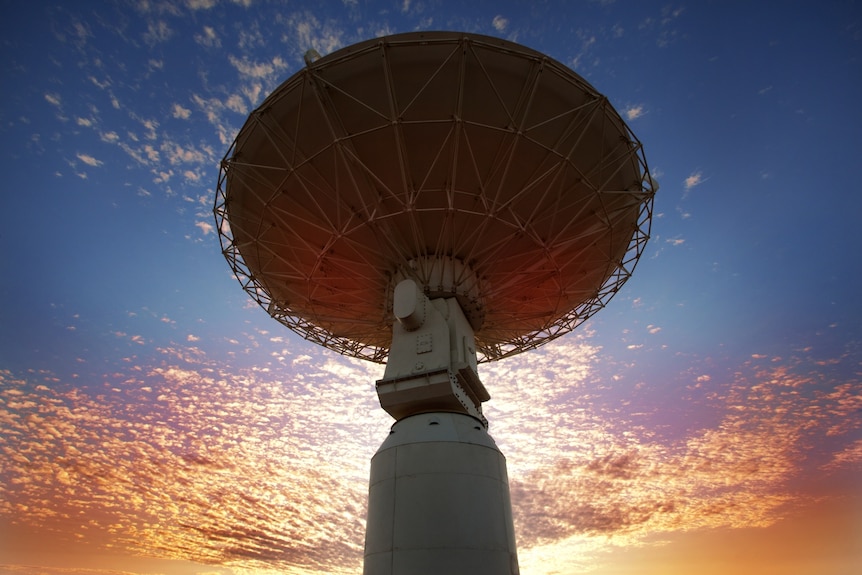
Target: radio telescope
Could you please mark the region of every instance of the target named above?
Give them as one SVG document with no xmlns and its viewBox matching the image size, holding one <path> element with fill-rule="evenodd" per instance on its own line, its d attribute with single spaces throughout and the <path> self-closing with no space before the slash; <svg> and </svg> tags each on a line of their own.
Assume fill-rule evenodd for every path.
<svg viewBox="0 0 862 575">
<path fill-rule="evenodd" d="M 364 561 L 364 575 L 487 574 L 519 573 L 505 461 L 488 432 L 481 404 L 491 397 L 478 375 L 478 364 L 507 357 L 539 346 L 574 329 L 608 302 L 630 276 L 648 240 L 655 192 L 641 144 L 605 98 L 573 71 L 539 52 L 502 39 L 459 32 L 426 32 L 395 35 L 361 42 L 322 57 L 310 50 L 305 67 L 284 82 L 250 115 L 221 164 L 214 212 L 223 252 L 243 288 L 274 318 L 305 338 L 343 354 L 385 364 L 384 377 L 375 383 L 381 405 L 397 422 L 372 460 Z"/>
</svg>

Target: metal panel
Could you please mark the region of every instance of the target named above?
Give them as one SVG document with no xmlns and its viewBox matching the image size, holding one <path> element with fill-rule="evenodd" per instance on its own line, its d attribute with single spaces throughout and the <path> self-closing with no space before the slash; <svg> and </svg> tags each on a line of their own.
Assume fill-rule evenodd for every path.
<svg viewBox="0 0 862 575">
<path fill-rule="evenodd" d="M 474 328 L 481 362 L 532 349 L 573 329 L 606 304 L 632 272 L 648 238 L 655 190 L 640 143 L 606 99 L 572 70 L 538 52 L 502 39 L 455 32 L 417 32 L 369 40 L 314 60 L 275 90 L 250 116 L 223 161 L 214 211 L 224 253 L 244 288 L 275 318 L 310 340 L 347 355 L 383 362 L 389 350 L 393 287 L 404 278 L 414 279 L 430 298 L 455 296 Z"/>
<path fill-rule="evenodd" d="M 428 413 L 409 417 L 394 424 L 391 433 L 372 460 L 365 553 L 364 575 L 513 575 L 519 573 L 509 491 L 504 458 L 481 422 L 467 415 L 452 413 Z"/>
</svg>

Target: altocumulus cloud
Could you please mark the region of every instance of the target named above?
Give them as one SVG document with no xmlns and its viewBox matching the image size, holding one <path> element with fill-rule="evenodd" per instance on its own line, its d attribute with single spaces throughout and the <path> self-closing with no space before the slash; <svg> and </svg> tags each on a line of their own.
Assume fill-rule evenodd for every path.
<svg viewBox="0 0 862 575">
<path fill-rule="evenodd" d="M 45 93 L 44 97 L 47 102 L 55 106 L 59 107 L 61 104 L 61 98 L 59 94 L 53 93 Z"/>
<path fill-rule="evenodd" d="M 690 190 L 704 182 L 704 179 L 701 171 L 694 172 L 685 179 L 683 183 L 686 191 Z"/>
<path fill-rule="evenodd" d="M 172 107 L 172 117 L 179 119 L 188 119 L 191 114 L 191 110 L 186 108 L 179 104 L 175 103 Z"/>
<path fill-rule="evenodd" d="M 103 162 L 90 155 L 82 153 L 77 153 L 76 156 L 81 162 L 87 165 L 92 167 L 96 167 L 101 166 Z"/>
<path fill-rule="evenodd" d="M 380 367 L 358 362 L 261 334 L 262 339 L 211 358 L 197 346 L 143 348 L 134 366 L 118 364 L 114 373 L 87 388 L 46 373 L 50 387 L 0 372 L 0 464 L 0 518 L 13 526 L 122 550 L 252 569 L 305 569 L 336 574 L 355 573 L 361 562 L 369 460 L 391 424 L 372 392 Z M 639 545 L 658 534 L 705 528 L 759 527 L 776 522 L 782 510 L 803 497 L 788 487 L 801 474 L 818 436 L 831 436 L 836 452 L 822 455 L 816 473 L 830 473 L 859 460 L 862 443 L 850 439 L 862 426 L 855 414 L 862 404 L 860 381 L 822 381 L 811 376 L 811 363 L 758 356 L 710 380 L 710 408 L 717 416 L 713 424 L 693 426 L 676 437 L 660 439 L 653 431 L 663 414 L 629 414 L 599 372 L 601 352 L 586 334 L 573 334 L 516 359 L 482 366 L 482 376 L 494 395 L 486 410 L 496 439 L 507 457 L 522 570 L 536 573 L 571 572 L 573 559 L 586 562 L 620 545 Z M 692 385 L 704 381 L 702 373 L 692 374 Z"/>
<path fill-rule="evenodd" d="M 643 105 L 633 105 L 627 107 L 624 112 L 628 120 L 634 120 L 644 115 L 645 111 Z"/>
<path fill-rule="evenodd" d="M 330 365 L 320 357 L 314 372 L 276 380 L 250 370 L 237 377 L 208 361 L 197 348 L 162 349 L 166 364 L 128 372 L 99 391 L 97 399 L 77 389 L 63 391 L 33 386 L 0 372 L 0 421 L 9 432 L 0 436 L 0 449 L 5 455 L 0 466 L 0 516 L 14 527 L 42 529 L 65 541 L 76 540 L 137 552 L 158 549 L 161 555 L 207 563 L 265 568 L 300 566 L 338 574 L 354 572 L 361 558 L 367 467 L 372 450 L 362 441 L 370 418 L 375 429 L 385 429 L 385 422 L 366 387 L 371 378 L 361 366 Z M 343 393 L 343 385 L 358 393 Z"/>
<path fill-rule="evenodd" d="M 212 27 L 204 25 L 202 34 L 197 34 L 193 37 L 197 43 L 208 48 L 216 48 L 221 46 L 221 42 Z"/>
</svg>

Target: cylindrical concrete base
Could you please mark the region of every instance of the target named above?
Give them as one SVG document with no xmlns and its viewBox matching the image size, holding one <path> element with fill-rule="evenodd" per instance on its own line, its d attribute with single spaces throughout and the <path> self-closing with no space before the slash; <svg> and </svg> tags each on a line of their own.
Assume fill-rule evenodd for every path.
<svg viewBox="0 0 862 575">
<path fill-rule="evenodd" d="M 505 459 L 481 423 L 471 416 L 455 413 L 427 413 L 408 417 L 395 423 L 389 436 L 372 459 L 363 575 L 517 575 L 519 571 Z"/>
</svg>

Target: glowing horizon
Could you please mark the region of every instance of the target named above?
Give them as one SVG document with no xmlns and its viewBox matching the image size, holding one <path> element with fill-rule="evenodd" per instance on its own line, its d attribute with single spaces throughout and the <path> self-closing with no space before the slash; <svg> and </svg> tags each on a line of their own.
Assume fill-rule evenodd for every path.
<svg viewBox="0 0 862 575">
<path fill-rule="evenodd" d="M 155 366 L 133 365 L 86 392 L 47 373 L 39 377 L 59 385 L 36 384 L 2 373 L 6 489 L 2 510 L 12 529 L 39 532 L 107 551 L 225 566 L 236 572 L 355 573 L 361 564 L 368 463 L 389 420 L 376 404 L 371 385 L 380 366 L 347 360 L 300 343 L 283 346 L 274 362 L 294 367 L 290 381 L 280 379 L 276 368 L 230 368 L 195 346 L 154 349 Z M 486 365 L 482 372 L 497 390 L 487 412 L 494 437 L 507 456 L 522 570 L 531 573 L 592 572 L 613 551 L 655 546 L 664 538 L 706 530 L 768 528 L 811 506 L 790 485 L 807 477 L 800 462 L 813 456 L 811 445 L 854 426 L 845 419 L 860 407 L 850 385 L 834 385 L 830 393 L 815 393 L 820 384 L 804 374 L 808 364 L 771 366 L 772 358 L 751 359 L 731 381 L 716 381 L 704 373 L 691 382 L 710 380 L 715 424 L 661 437 L 652 421 L 661 413 L 634 412 L 616 397 L 615 388 L 595 382 L 599 352 L 588 334 L 569 336 L 515 362 Z M 862 441 L 857 439 L 810 470 L 841 481 L 862 456 Z"/>
</svg>

